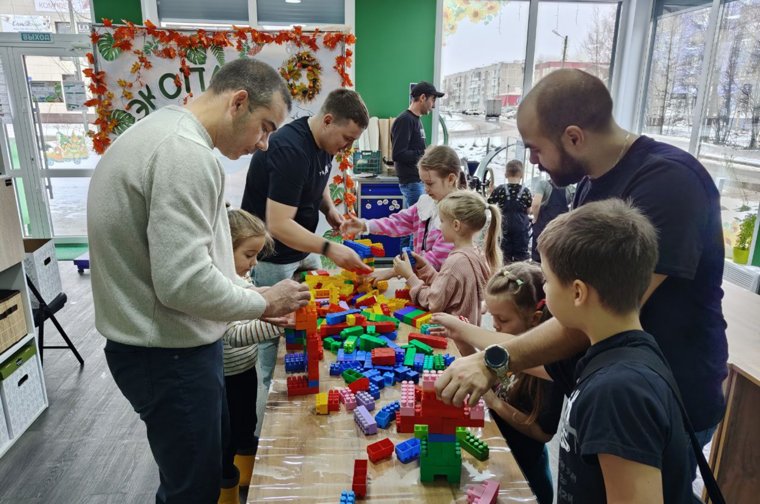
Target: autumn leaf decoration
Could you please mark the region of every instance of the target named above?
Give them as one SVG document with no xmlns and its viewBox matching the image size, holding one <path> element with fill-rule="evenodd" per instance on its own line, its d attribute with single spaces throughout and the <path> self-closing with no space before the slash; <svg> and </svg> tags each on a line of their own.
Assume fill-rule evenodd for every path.
<svg viewBox="0 0 760 504">
<path fill-rule="evenodd" d="M 85 69 L 84 74 L 90 81 L 88 87 L 93 97 L 85 102 L 86 106 L 95 108 L 97 118 L 92 122 L 96 129 L 88 132 L 96 152 L 102 155 L 114 139 L 136 121 L 127 104 L 120 109 L 114 107 L 114 100 L 131 101 L 144 86 L 143 72 L 152 68 L 154 58 L 176 60 L 175 84 L 181 88 L 181 77 L 190 75 L 189 64 L 205 65 L 210 54 L 221 67 L 225 62 L 224 48 L 234 47 L 242 57 L 253 57 L 267 44 L 290 45 L 300 51 L 282 65 L 280 71 L 286 79 L 295 99 L 304 102 L 312 101 L 320 92 L 322 68 L 314 53 L 322 47 L 334 51 L 341 43 L 346 48 L 335 57 L 334 68 L 341 77 L 341 86 L 353 86 L 348 71 L 352 63 L 352 51 L 346 46 L 355 44 L 355 35 L 335 32 L 326 33 L 316 30 L 305 34 L 301 27 L 274 33 L 258 31 L 250 27 L 233 26 L 231 30 L 208 32 L 201 29 L 191 33 L 162 29 L 147 20 L 142 27 L 126 21 L 116 26 L 111 20 L 103 19 L 102 26 L 94 26 L 91 35 L 94 51 L 85 55 L 90 65 L 96 65 L 95 51 L 104 62 L 127 57 L 133 58 L 127 75 L 110 84 L 104 71 L 91 68 Z M 356 202 L 351 192 L 335 196 L 349 206 Z M 354 185 L 347 174 L 340 185 L 345 189 Z M 178 100 L 187 101 L 193 94 L 185 93 Z M 118 86 L 119 90 L 110 89 L 109 85 Z"/>
</svg>

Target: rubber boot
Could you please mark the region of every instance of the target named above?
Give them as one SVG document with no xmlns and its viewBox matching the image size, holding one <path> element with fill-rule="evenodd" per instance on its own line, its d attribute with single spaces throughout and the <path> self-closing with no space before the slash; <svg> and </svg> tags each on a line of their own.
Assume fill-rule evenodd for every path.
<svg viewBox="0 0 760 504">
<path fill-rule="evenodd" d="M 254 463 L 255 455 L 251 454 L 251 455 L 236 454 L 234 460 L 234 464 L 240 472 L 240 478 L 239 487 L 247 487 L 250 485 Z"/>
</svg>

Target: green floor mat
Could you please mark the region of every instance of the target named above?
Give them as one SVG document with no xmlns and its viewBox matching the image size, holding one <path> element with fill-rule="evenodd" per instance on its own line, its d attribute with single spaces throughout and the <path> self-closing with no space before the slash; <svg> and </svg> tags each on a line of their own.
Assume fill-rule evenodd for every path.
<svg viewBox="0 0 760 504">
<path fill-rule="evenodd" d="M 56 257 L 58 261 L 69 261 L 75 259 L 83 254 L 88 251 L 88 244 L 57 244 L 55 248 L 56 248 Z"/>
</svg>

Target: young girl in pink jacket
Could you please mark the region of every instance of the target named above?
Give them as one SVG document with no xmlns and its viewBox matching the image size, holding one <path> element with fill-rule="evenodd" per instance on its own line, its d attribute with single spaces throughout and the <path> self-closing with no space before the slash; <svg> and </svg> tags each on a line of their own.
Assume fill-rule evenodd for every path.
<svg viewBox="0 0 760 504">
<path fill-rule="evenodd" d="M 374 234 L 398 237 L 413 235 L 413 251 L 424 258 L 435 270 L 439 270 L 454 245 L 444 241 L 441 232 L 437 204 L 442 199 L 465 184 L 464 175 L 461 169 L 459 157 L 454 150 L 447 146 L 433 146 L 428 148 L 418 164 L 420 178 L 424 184 L 426 194 L 422 195 L 416 204 L 386 218 L 366 220 L 353 217 L 346 220 L 341 226 L 341 232 L 345 235 L 349 234 L 356 235 L 367 232 Z M 384 280 L 395 276 L 393 269 L 375 270 L 373 276 L 378 280 Z"/>
<path fill-rule="evenodd" d="M 412 254 L 417 262 L 416 268 L 412 268 L 408 257 L 404 254 L 394 259 L 394 273 L 407 279 L 412 303 L 432 312 L 442 312 L 467 318 L 471 324 L 479 326 L 481 321 L 481 305 L 485 298 L 485 287 L 491 273 L 502 266 L 502 257 L 499 243 L 501 235 L 501 216 L 497 205 L 489 204 L 477 193 L 467 190 L 461 190 L 450 194 L 438 204 L 443 238 L 454 246 L 438 273 L 419 254 Z M 479 250 L 473 243 L 473 239 L 486 225 L 489 211 L 490 221 L 486 234 L 484 251 Z M 469 345 L 456 343 L 464 356 L 473 352 Z"/>
</svg>

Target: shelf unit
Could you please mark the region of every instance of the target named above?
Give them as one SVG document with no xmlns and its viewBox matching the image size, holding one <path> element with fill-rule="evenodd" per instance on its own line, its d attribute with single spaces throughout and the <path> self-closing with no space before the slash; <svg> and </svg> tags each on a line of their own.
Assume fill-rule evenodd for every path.
<svg viewBox="0 0 760 504">
<path fill-rule="evenodd" d="M 20 259 L 10 264 L 0 262 L 0 290 L 11 290 L 20 291 L 29 333 L 0 353 L 0 365 L 31 341 L 36 349 L 34 357 L 34 365 L 37 369 L 41 383 L 41 391 L 44 401 L 28 418 L 25 426 L 21 432 L 11 432 L 8 442 L 0 443 L 0 458 L 5 454 L 49 405 L 45 386 L 43 370 L 38 347 L 32 314 L 32 309 L 23 262 L 23 253 Z M 16 235 L 21 242 L 21 228 L 17 208 L 15 188 L 6 181 L 13 180 L 6 177 L 0 177 L 0 208 L 3 214 L 0 220 L 0 235 L 9 244 Z M 10 424 L 8 413 L 3 404 L 3 413 L 6 418 L 6 425 Z M 12 213 L 8 210 L 12 208 Z"/>
</svg>

